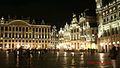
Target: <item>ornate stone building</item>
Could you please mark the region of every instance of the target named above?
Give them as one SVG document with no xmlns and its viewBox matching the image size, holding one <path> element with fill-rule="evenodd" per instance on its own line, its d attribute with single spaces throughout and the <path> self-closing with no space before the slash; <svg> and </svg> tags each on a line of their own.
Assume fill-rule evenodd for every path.
<svg viewBox="0 0 120 68">
<path fill-rule="evenodd" d="M 58 34 L 55 24 L 52 28 L 51 36 L 51 40 L 50 49 L 57 49 L 58 41 Z"/>
<path fill-rule="evenodd" d="M 81 36 L 82 29 L 81 28 L 78 24 L 79 23 L 77 19 L 76 14 L 73 14 L 73 16 L 70 26 L 70 35 L 71 45 L 72 49 L 79 50 L 81 49 L 81 45 L 85 45 L 84 44 L 82 40 L 83 38 Z"/>
<path fill-rule="evenodd" d="M 120 0 L 96 0 L 96 4 L 97 8 L 96 11 L 97 17 L 97 21 L 99 26 L 98 27 L 98 40 L 99 50 L 102 51 L 108 52 L 110 48 L 110 46 L 114 44 L 115 45 L 118 47 L 120 47 L 120 37 L 119 39 L 120 35 Z"/>
<path fill-rule="evenodd" d="M 27 20 L 11 20 L 7 22 L 5 21 L 3 17 L 2 17 L 0 21 L 0 49 L 9 49 L 20 48 L 18 47 L 23 46 L 26 50 L 26 48 L 35 49 L 46 49 L 51 41 L 50 42 L 51 38 L 50 34 L 51 32 L 51 27 L 52 26 L 43 24 L 41 25 L 36 25 L 35 19 L 34 21 L 33 19 L 32 24 L 29 24 L 31 23 Z M 40 22 L 43 23 L 44 23 L 44 21 Z"/>
<path fill-rule="evenodd" d="M 60 42 L 59 41 L 60 48 L 62 48 L 68 50 L 80 50 L 80 45 L 83 43 L 79 41 L 81 41 L 80 32 L 81 34 L 81 29 L 79 25 L 78 24 L 77 18 L 75 13 L 74 15 L 73 13 L 73 17 L 70 25 L 69 26 L 66 22 L 66 26 L 65 24 L 64 28 L 60 28 L 59 34 L 59 38 Z"/>
<path fill-rule="evenodd" d="M 79 18 L 79 25 L 81 26 L 82 30 L 82 34 L 81 34 L 83 38 L 84 36 L 85 40 L 83 40 L 84 42 L 84 46 L 82 46 L 86 49 L 89 49 L 87 48 L 92 49 L 98 49 L 97 42 L 97 33 L 98 29 L 97 31 L 97 25 L 96 21 L 95 16 L 83 16 Z"/>
</svg>

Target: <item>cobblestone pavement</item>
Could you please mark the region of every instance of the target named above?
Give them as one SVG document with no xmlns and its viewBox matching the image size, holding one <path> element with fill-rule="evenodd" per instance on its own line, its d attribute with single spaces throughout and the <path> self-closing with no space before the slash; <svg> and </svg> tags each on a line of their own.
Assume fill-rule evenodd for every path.
<svg viewBox="0 0 120 68">
<path fill-rule="evenodd" d="M 112 68 L 112 63 L 109 57 L 108 58 L 108 53 L 91 53 L 93 54 L 89 53 L 73 52 L 47 52 L 46 54 L 42 54 L 41 56 L 40 52 L 34 53 L 36 54 L 31 55 L 31 58 L 30 59 L 28 58 L 23 57 L 20 61 L 18 58 L 18 55 L 16 59 L 15 59 L 13 54 L 11 51 L 10 53 L 6 51 L 0 51 L 0 67 L 5 68 Z M 120 68 L 119 66 L 120 64 L 120 59 L 119 59 L 120 57 L 118 56 L 117 62 L 116 66 L 117 64 L 117 68 Z"/>
</svg>

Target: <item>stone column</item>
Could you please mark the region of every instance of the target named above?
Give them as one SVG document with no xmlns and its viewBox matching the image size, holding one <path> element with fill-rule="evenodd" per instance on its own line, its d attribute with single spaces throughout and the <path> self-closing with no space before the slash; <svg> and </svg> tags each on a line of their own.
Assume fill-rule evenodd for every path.
<svg viewBox="0 0 120 68">
<path fill-rule="evenodd" d="M 3 27 L 3 37 L 5 37 L 5 27 Z"/>
<path fill-rule="evenodd" d="M 47 27 L 46 29 L 46 32 L 47 34 L 46 35 L 48 40 L 48 34 L 49 36 L 48 29 Z"/>
<path fill-rule="evenodd" d="M 39 38 L 40 31 L 39 33 L 39 27 L 38 30 L 38 40 Z"/>
<path fill-rule="evenodd" d="M 36 28 L 33 29 L 35 29 L 34 32 L 34 38 L 36 38 Z"/>
<path fill-rule="evenodd" d="M 41 28 L 41 39 L 42 37 L 42 29 L 44 28 Z"/>
<path fill-rule="evenodd" d="M 9 27 L 8 26 L 7 36 L 9 39 L 9 33 L 8 30 L 9 32 Z"/>
<path fill-rule="evenodd" d="M 44 39 L 45 37 L 45 27 L 44 29 Z"/>
<path fill-rule="evenodd" d="M 23 27 L 22 27 L 19 29 L 23 32 L 21 33 L 20 33 L 22 38 L 23 38 L 24 32 L 23 31 Z M 20 38 L 20 35 L 19 36 Z"/>
<path fill-rule="evenodd" d="M 24 28 L 24 36 L 26 39 L 26 27 L 22 27 Z"/>
<path fill-rule="evenodd" d="M 14 27 L 14 38 L 16 38 L 16 32 L 17 34 L 16 30 L 16 27 Z"/>
</svg>

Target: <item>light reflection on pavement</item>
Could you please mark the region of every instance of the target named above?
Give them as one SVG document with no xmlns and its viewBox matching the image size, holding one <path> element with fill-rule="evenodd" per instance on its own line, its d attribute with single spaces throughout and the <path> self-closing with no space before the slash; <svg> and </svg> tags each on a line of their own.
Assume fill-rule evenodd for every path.
<svg viewBox="0 0 120 68">
<path fill-rule="evenodd" d="M 14 58 L 13 55 L 12 51 L 11 53 L 0 51 L 0 54 L 3 54 L 1 55 L 0 56 L 0 62 L 1 60 L 0 65 L 3 68 L 112 68 L 112 64 L 106 64 L 103 62 L 111 62 L 110 58 L 108 58 L 108 53 L 94 53 L 92 54 L 88 53 L 72 52 L 49 52 L 45 54 L 41 55 L 39 52 L 36 54 L 31 55 L 31 56 L 30 60 L 28 60 L 24 58 L 23 57 L 22 61 L 19 61 L 18 57 L 15 64 Z M 96 63 L 90 64 L 87 62 L 99 62 L 101 63 Z M 22 62 L 21 64 L 19 63 Z M 102 63 L 104 64 L 101 64 Z"/>
</svg>

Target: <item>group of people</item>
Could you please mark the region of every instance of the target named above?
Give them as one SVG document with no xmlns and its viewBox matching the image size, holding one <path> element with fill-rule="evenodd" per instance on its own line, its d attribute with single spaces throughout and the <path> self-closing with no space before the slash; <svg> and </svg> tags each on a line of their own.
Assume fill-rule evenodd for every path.
<svg viewBox="0 0 120 68">
<path fill-rule="evenodd" d="M 28 49 L 24 50 L 21 46 L 18 50 L 17 48 L 15 49 L 14 50 L 14 55 L 15 63 L 17 63 L 17 56 L 19 58 L 19 62 L 22 63 L 22 60 L 29 60 L 30 58 L 30 50 Z"/>
<path fill-rule="evenodd" d="M 23 58 L 28 59 L 30 58 L 30 50 L 29 49 L 24 50 L 21 46 L 19 49 L 14 49 L 14 58 L 17 58 L 17 54 L 19 58 L 19 61 L 22 61 Z M 111 45 L 110 49 L 109 56 L 111 59 L 112 60 L 113 68 L 116 68 L 116 59 L 117 59 L 118 51 L 117 47 L 114 46 L 114 45 Z M 41 54 L 45 54 L 48 51 L 44 49 L 44 50 L 40 50 Z M 17 52 L 19 52 L 17 53 Z M 90 51 L 90 50 L 89 51 Z M 19 53 L 19 54 L 18 54 Z M 16 59 L 15 60 L 16 60 Z"/>
</svg>

